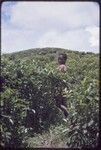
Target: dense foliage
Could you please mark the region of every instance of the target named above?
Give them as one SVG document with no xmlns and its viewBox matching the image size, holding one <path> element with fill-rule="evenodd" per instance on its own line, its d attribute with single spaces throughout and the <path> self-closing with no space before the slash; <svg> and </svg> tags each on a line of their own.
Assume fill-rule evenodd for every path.
<svg viewBox="0 0 101 150">
<path fill-rule="evenodd" d="M 48 146 L 58 147 L 95 147 L 98 145 L 99 129 L 99 56 L 98 54 L 79 52 L 75 52 L 68 50 L 53 48 L 47 48 L 45 49 L 28 50 L 22 52 L 2 55 L 1 60 L 1 82 L 2 80 L 1 97 L 1 145 L 9 147 L 30 147 L 47 146 L 39 138 L 43 139 L 43 132 L 46 137 L 47 142 L 47 134 L 51 139 L 50 132 L 54 130 L 54 138 L 50 140 L 57 141 L 53 145 L 49 141 Z M 66 123 L 63 122 L 63 115 L 61 111 L 56 107 L 54 97 L 56 94 L 60 92 L 60 88 L 63 90 L 62 94 L 67 98 L 67 102 L 69 114 L 68 122 Z M 57 71 L 57 60 L 56 60 L 58 52 L 63 52 L 67 53 L 68 57 L 67 65 L 68 69 L 67 73 L 63 74 Z M 57 134 L 59 135 L 57 139 Z"/>
</svg>

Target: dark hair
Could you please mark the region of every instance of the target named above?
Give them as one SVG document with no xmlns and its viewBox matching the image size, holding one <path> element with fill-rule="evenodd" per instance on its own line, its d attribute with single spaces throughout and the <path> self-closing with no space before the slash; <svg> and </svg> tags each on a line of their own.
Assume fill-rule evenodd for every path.
<svg viewBox="0 0 101 150">
<path fill-rule="evenodd" d="M 60 53 L 58 57 L 58 63 L 61 64 L 65 64 L 67 59 L 67 54 L 63 53 Z"/>
</svg>

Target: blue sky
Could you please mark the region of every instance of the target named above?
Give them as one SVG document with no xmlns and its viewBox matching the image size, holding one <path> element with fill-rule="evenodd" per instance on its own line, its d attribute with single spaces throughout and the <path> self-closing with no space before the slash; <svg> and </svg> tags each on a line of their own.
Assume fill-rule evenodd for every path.
<svg viewBox="0 0 101 150">
<path fill-rule="evenodd" d="M 92 2 L 4 2 L 3 1 L 1 10 L 2 14 L 1 19 L 1 52 L 4 53 L 8 53 L 17 51 L 26 50 L 32 48 L 54 47 L 58 47 L 68 49 L 81 51 L 98 53 L 99 51 L 99 7 L 98 3 Z"/>
</svg>

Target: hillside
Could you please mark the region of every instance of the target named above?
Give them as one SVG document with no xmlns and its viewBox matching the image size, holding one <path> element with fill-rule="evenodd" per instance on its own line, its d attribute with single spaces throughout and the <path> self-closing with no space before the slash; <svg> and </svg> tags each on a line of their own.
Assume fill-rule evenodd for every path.
<svg viewBox="0 0 101 150">
<path fill-rule="evenodd" d="M 72 147 L 95 147 L 98 145 L 99 131 L 99 54 L 81 52 L 63 49 L 57 48 L 37 48 L 9 54 L 3 54 L 1 58 L 1 77 L 2 81 L 1 98 L 1 124 L 2 146 L 13 147 L 57 147 L 61 147 L 65 148 Z M 66 97 L 67 101 L 68 108 L 69 115 L 67 123 L 63 121 L 63 114 L 58 108 L 55 104 L 54 97 L 55 94 L 59 93 L 60 86 L 63 90 L 62 94 Z M 61 74 L 57 69 L 57 57 L 59 52 L 63 52 L 68 55 L 68 59 L 66 65 L 68 66 L 68 70 L 65 74 Z"/>
</svg>

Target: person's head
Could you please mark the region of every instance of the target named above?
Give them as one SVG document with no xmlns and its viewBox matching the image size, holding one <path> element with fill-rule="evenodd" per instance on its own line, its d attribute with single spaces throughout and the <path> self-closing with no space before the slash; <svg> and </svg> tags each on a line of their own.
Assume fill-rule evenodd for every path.
<svg viewBox="0 0 101 150">
<path fill-rule="evenodd" d="M 67 59 L 67 55 L 64 53 L 60 53 L 58 57 L 58 61 L 59 65 L 64 64 L 65 64 Z"/>
</svg>

